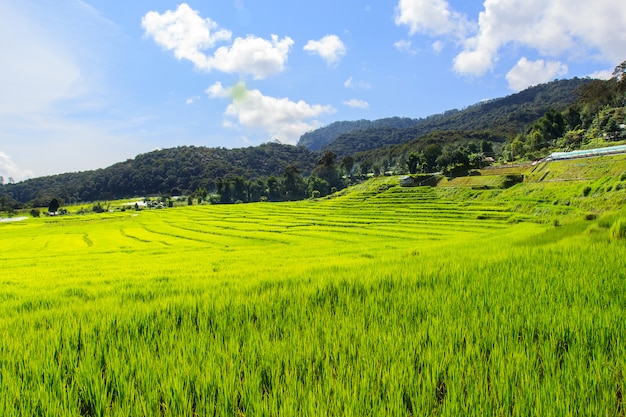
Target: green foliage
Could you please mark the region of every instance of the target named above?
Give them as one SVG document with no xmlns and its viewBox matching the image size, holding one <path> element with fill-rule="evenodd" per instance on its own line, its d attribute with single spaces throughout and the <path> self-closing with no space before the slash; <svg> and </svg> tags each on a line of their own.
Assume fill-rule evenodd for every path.
<svg viewBox="0 0 626 417">
<path fill-rule="evenodd" d="M 342 134 L 320 149 L 333 151 L 340 157 L 347 155 L 404 143 L 426 135 L 442 131 L 486 132 L 493 136 L 503 141 L 526 129 L 532 123 L 554 108 L 558 112 L 564 110 L 578 98 L 575 90 L 591 81 L 575 78 L 570 80 L 561 80 L 536 86 L 510 96 L 479 103 L 462 110 L 453 110 L 416 121 L 414 125 L 407 127 L 394 127 L 389 125 L 382 127 L 371 127 Z"/>
<path fill-rule="evenodd" d="M 326 145 L 330 144 L 341 135 L 373 128 L 392 128 L 396 129 L 409 127 L 419 123 L 419 120 L 407 118 L 394 117 L 390 118 L 379 119 L 374 121 L 365 120 L 351 121 L 340 121 L 332 123 L 329 125 L 304 134 L 299 138 L 298 146 L 304 147 L 313 151 L 319 151 Z"/>
<path fill-rule="evenodd" d="M 239 194 L 236 199 L 243 197 L 243 192 L 236 183 L 238 178 L 253 181 L 271 176 L 281 176 L 287 166 L 297 166 L 302 173 L 309 175 L 316 165 L 318 155 L 304 148 L 273 143 L 268 143 L 255 147 L 232 149 L 187 146 L 161 150 L 139 155 L 132 159 L 116 164 L 104 169 L 36 178 L 15 184 L 7 184 L 3 186 L 0 195 L 11 195 L 14 200 L 24 203 L 52 195 L 69 203 L 138 196 L 168 194 L 174 189 L 178 190 L 188 195 L 199 189 L 215 191 L 219 194 L 226 193 L 225 200 L 230 201 L 235 197 L 230 192 Z M 218 178 L 222 179 L 221 188 L 218 192 L 216 182 Z"/>
<path fill-rule="evenodd" d="M 506 189 L 512 187 L 512 186 L 523 182 L 524 180 L 524 175 L 520 174 L 508 174 L 503 177 L 503 179 L 500 188 Z"/>
</svg>

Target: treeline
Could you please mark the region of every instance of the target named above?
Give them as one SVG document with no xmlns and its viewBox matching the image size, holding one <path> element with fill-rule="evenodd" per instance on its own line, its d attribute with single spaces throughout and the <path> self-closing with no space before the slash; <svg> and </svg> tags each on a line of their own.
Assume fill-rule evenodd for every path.
<svg viewBox="0 0 626 417">
<path fill-rule="evenodd" d="M 13 184 L 5 184 L 0 187 L 0 202 L 4 207 L 27 204 L 36 207 L 46 206 L 53 198 L 60 198 L 67 204 L 90 201 L 107 200 L 138 196 L 188 194 L 198 189 L 203 189 L 216 193 L 221 184 L 234 182 L 236 178 L 244 178 L 247 182 L 265 181 L 272 176 L 281 177 L 288 166 L 296 167 L 302 175 L 308 176 L 316 169 L 319 155 L 304 148 L 274 143 L 268 143 L 255 147 L 233 149 L 186 146 L 150 152 L 103 169 L 41 177 Z"/>
<path fill-rule="evenodd" d="M 232 150 L 191 147 L 181 147 L 139 155 L 134 159 L 100 170 L 44 177 L 13 184 L 0 185 L 0 211 L 12 211 L 28 207 L 48 207 L 50 201 L 57 200 L 63 205 L 83 202 L 102 201 L 141 196 L 156 196 L 164 198 L 174 196 L 187 196 L 214 203 L 225 203 L 271 201 L 287 201 L 323 197 L 349 185 L 346 168 L 337 162 L 337 156 L 331 152 L 325 152 L 320 156 L 302 148 L 272 143 L 244 150 Z"/>
<path fill-rule="evenodd" d="M 502 158 L 507 161 L 539 159 L 551 151 L 557 149 L 566 151 L 578 149 L 584 146 L 588 147 L 599 144 L 601 139 L 603 144 L 626 139 L 626 61 L 625 61 L 615 68 L 612 79 L 606 80 L 593 80 L 579 87 L 578 91 L 578 99 L 564 110 L 551 109 L 531 125 L 528 129 L 508 140 L 502 151 Z"/>
<path fill-rule="evenodd" d="M 376 173 L 418 173 L 441 172 L 449 173 L 457 167 L 461 169 L 479 168 L 489 164 L 496 160 L 502 147 L 505 142 L 505 138 L 488 131 L 475 132 L 471 131 L 442 131 L 431 133 L 414 139 L 404 143 L 358 153 L 352 156 L 355 174 L 371 172 Z"/>
<path fill-rule="evenodd" d="M 254 180 L 249 180 L 240 176 L 232 178 L 219 178 L 215 181 L 214 194 L 210 195 L 205 189 L 201 188 L 194 193 L 205 201 L 208 199 L 211 203 L 234 203 L 268 201 L 291 201 L 309 198 L 317 198 L 329 195 L 349 185 L 349 179 L 344 174 L 343 167 L 337 164 L 336 155 L 331 152 L 325 152 L 318 160 L 315 168 L 310 175 L 305 177 L 297 166 L 291 165 L 287 166 L 281 176 L 271 176 Z"/>
</svg>

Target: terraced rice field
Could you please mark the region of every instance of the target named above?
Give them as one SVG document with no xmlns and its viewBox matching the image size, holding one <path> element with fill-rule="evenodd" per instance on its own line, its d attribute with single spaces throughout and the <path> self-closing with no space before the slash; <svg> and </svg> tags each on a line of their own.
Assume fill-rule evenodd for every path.
<svg viewBox="0 0 626 417">
<path fill-rule="evenodd" d="M 581 222 L 555 229 L 489 201 L 457 202 L 444 199 L 434 188 L 362 187 L 331 200 L 187 207 L 41 219 L 0 225 L 0 415 L 132 416 L 451 415 L 623 415 L 626 390 L 626 244 L 609 239 L 607 229 L 598 222 Z"/>
</svg>

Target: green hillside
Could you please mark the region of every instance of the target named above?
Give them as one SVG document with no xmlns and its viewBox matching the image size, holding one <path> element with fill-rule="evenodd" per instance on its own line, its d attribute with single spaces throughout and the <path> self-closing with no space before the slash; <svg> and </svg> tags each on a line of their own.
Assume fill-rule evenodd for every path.
<svg viewBox="0 0 626 417">
<path fill-rule="evenodd" d="M 412 119 L 384 119 L 367 124 L 362 121 L 345 126 L 347 122 L 331 125 L 303 135 L 298 145 L 314 150 L 320 149 L 335 152 L 339 157 L 404 142 L 438 131 L 489 131 L 491 135 L 499 137 L 503 140 L 522 131 L 552 108 L 560 111 L 575 102 L 578 96 L 576 92 L 579 87 L 589 82 L 589 80 L 577 79 L 561 80 L 532 87 L 519 93 L 505 97 L 482 102 L 461 110 L 452 110 L 422 119 L 414 119 L 410 125 L 405 124 Z M 344 126 L 353 128 L 337 129 Z M 394 124 L 389 122 L 395 120 L 399 122 Z M 399 124 L 402 120 L 405 125 Z"/>
</svg>

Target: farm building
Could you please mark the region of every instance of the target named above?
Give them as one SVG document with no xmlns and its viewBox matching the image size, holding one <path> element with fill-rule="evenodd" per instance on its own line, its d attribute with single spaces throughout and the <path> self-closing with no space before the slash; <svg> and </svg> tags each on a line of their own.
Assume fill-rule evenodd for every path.
<svg viewBox="0 0 626 417">
<path fill-rule="evenodd" d="M 414 178 L 409 175 L 406 175 L 401 177 L 400 176 L 399 181 L 401 186 L 412 186 L 416 183 L 415 182 Z"/>
</svg>

